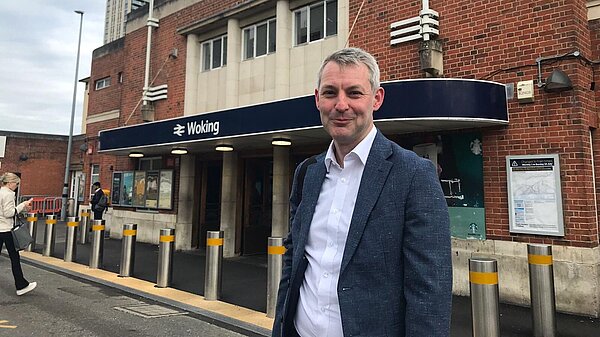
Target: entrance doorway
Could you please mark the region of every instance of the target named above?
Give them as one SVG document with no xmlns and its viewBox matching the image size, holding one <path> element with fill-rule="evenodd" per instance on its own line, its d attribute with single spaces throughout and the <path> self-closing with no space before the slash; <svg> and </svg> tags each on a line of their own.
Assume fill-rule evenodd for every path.
<svg viewBox="0 0 600 337">
<path fill-rule="evenodd" d="M 252 158 L 245 161 L 243 200 L 242 226 L 243 230 L 242 245 L 242 255 L 261 254 L 266 253 L 268 237 L 271 233 L 272 211 L 272 183 L 273 163 L 272 158 Z"/>
<path fill-rule="evenodd" d="M 199 228 L 199 238 L 198 247 L 206 248 L 206 241 L 207 231 L 216 231 L 220 230 L 221 205 L 221 199 L 222 163 L 219 161 L 204 162 L 201 169 L 200 203 L 198 220 Z"/>
</svg>

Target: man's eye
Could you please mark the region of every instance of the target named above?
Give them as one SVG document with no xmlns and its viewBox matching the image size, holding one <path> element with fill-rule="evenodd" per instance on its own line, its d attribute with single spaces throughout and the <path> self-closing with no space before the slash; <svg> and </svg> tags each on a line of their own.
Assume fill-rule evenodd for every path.
<svg viewBox="0 0 600 337">
<path fill-rule="evenodd" d="M 329 97 L 335 96 L 335 92 L 330 90 L 326 90 L 321 93 L 322 96 Z"/>
<path fill-rule="evenodd" d="M 358 91 L 352 91 L 351 93 L 350 91 L 348 95 L 351 97 L 358 97 L 362 96 L 362 92 Z"/>
</svg>

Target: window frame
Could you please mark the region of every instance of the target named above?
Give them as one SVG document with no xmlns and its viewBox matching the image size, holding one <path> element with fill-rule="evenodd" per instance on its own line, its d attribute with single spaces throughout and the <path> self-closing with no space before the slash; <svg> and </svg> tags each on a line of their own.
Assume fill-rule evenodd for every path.
<svg viewBox="0 0 600 337">
<path fill-rule="evenodd" d="M 270 40 L 271 38 L 271 32 L 275 32 L 274 36 L 275 40 L 276 40 L 276 18 L 273 17 L 268 19 L 246 27 L 242 31 L 242 60 L 248 60 L 260 57 L 276 52 L 276 41 L 272 44 Z M 258 55 L 257 54 L 259 36 L 258 35 L 258 27 L 266 25 L 264 40 L 265 46 L 265 53 Z M 252 56 L 248 56 L 248 34 L 245 33 L 248 31 L 252 31 Z M 273 50 L 270 50 L 271 44 L 273 47 Z"/>
<path fill-rule="evenodd" d="M 109 76 L 102 78 L 95 81 L 95 90 L 100 90 L 105 88 L 110 87 L 111 83 L 111 77 Z"/>
<path fill-rule="evenodd" d="M 202 54 L 201 67 L 202 71 L 208 71 L 221 68 L 227 65 L 227 41 L 228 41 L 226 33 L 215 38 L 204 41 L 200 44 L 201 48 L 201 56 Z M 220 61 L 218 66 L 214 66 L 215 43 L 219 42 L 221 46 L 220 51 Z M 209 52 L 207 60 L 207 55 L 206 51 Z M 210 48 L 206 48 L 210 45 Z"/>
<path fill-rule="evenodd" d="M 293 46 L 298 46 L 308 44 L 314 42 L 323 40 L 331 36 L 338 35 L 337 26 L 339 18 L 337 11 L 337 0 L 323 0 L 325 1 L 316 2 L 297 8 L 292 12 L 293 36 Z M 315 39 L 311 39 L 311 11 L 317 9 L 322 10 L 322 37 Z M 305 41 L 299 42 L 298 17 L 302 12 L 306 12 L 306 30 Z M 335 27 L 334 31 L 329 32 L 328 27 L 327 20 L 329 16 L 327 11 L 328 5 L 335 2 L 336 3 L 335 10 L 335 17 L 336 21 L 334 27 Z"/>
</svg>

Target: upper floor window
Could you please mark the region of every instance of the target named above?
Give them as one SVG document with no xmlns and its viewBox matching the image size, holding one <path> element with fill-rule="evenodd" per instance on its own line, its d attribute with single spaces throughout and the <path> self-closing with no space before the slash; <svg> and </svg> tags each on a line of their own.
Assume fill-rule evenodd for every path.
<svg viewBox="0 0 600 337">
<path fill-rule="evenodd" d="M 243 59 L 249 59 L 270 53 L 275 52 L 276 46 L 276 19 L 272 19 L 267 21 L 254 25 L 248 27 L 243 30 Z"/>
<path fill-rule="evenodd" d="M 111 82 L 111 78 L 110 77 L 107 77 L 100 79 L 95 82 L 95 90 L 97 90 L 105 88 L 110 86 Z"/>
<path fill-rule="evenodd" d="M 300 8 L 294 11 L 294 45 L 298 45 L 309 42 L 315 41 L 337 34 L 337 0 L 330 1 L 325 1 Z"/>
<path fill-rule="evenodd" d="M 202 51 L 203 59 L 202 70 L 204 71 L 212 69 L 219 68 L 227 64 L 227 35 L 224 35 L 209 41 L 202 43 Z"/>
</svg>

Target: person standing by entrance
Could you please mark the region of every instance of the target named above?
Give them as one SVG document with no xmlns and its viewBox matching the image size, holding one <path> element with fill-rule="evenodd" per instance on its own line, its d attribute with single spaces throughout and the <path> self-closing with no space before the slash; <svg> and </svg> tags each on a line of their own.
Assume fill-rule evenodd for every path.
<svg viewBox="0 0 600 337">
<path fill-rule="evenodd" d="M 102 220 L 103 213 L 106 209 L 107 205 L 107 198 L 102 189 L 100 182 L 96 182 L 91 186 L 94 191 L 91 201 L 92 210 L 94 214 L 94 220 Z"/>
<path fill-rule="evenodd" d="M 37 282 L 28 282 L 24 277 L 20 263 L 20 256 L 14 245 L 11 229 L 13 228 L 16 215 L 24 210 L 30 210 L 32 199 L 23 202 L 16 205 L 15 200 L 15 191 L 20 184 L 20 179 L 15 173 L 5 173 L 0 178 L 1 187 L 0 188 L 0 251 L 5 244 L 11 261 L 11 266 L 16 288 L 16 294 L 19 296 L 26 294 L 36 288 Z"/>
<path fill-rule="evenodd" d="M 448 209 L 433 163 L 390 141 L 374 126 L 373 115 L 383 104 L 384 90 L 379 84 L 379 68 L 373 56 L 358 48 L 346 48 L 332 54 L 322 63 L 315 92 L 315 101 L 324 128 L 332 139 L 327 151 L 305 161 L 296 169 L 290 200 L 290 232 L 284 243 L 286 249 L 273 329 L 273 337 L 340 337 L 344 336 L 449 337 L 452 293 L 452 268 Z"/>
</svg>

